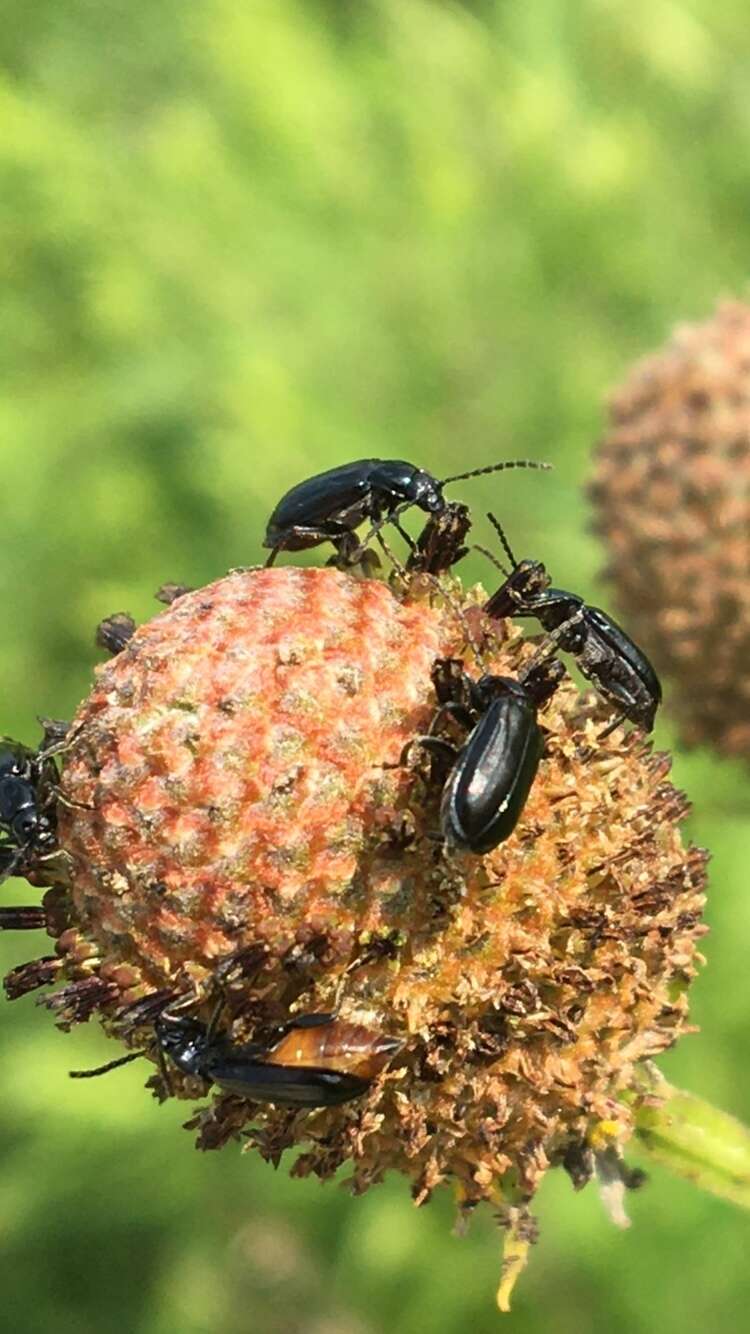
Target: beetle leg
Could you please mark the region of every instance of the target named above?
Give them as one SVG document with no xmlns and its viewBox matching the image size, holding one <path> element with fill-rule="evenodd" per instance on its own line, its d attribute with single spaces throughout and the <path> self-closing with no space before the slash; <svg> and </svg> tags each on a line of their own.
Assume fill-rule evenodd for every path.
<svg viewBox="0 0 750 1334">
<path fill-rule="evenodd" d="M 46 761 L 65 753 L 71 748 L 83 725 L 82 721 L 72 724 L 38 715 L 38 719 L 44 733 L 41 745 L 36 757 L 37 761 L 40 766 Z"/>
<path fill-rule="evenodd" d="M 429 726 L 427 736 L 433 738 L 438 725 L 442 720 L 444 716 L 449 716 L 461 726 L 468 728 L 473 727 L 474 719 L 471 712 L 462 701 L 448 701 L 441 703 L 433 716 Z"/>
<path fill-rule="evenodd" d="M 36 886 L 41 885 L 52 887 L 62 884 L 68 886 L 71 876 L 71 872 L 75 865 L 74 858 L 67 850 L 59 847 L 54 847 L 47 851 L 34 856 L 33 862 L 25 873 L 28 877 L 33 874 L 37 878 L 30 882 Z M 49 878 L 43 880 L 39 878 L 43 870 Z M 52 863 L 51 869 L 47 872 L 47 863 Z"/>
<path fill-rule="evenodd" d="M 458 748 L 443 739 L 428 735 L 424 735 L 415 738 L 416 743 L 420 745 L 430 757 L 429 784 L 443 788 L 459 753 Z"/>
<path fill-rule="evenodd" d="M 377 537 L 381 529 L 388 524 L 394 525 L 413 552 L 416 548 L 416 544 L 410 536 L 402 527 L 398 520 L 398 515 L 414 505 L 412 501 L 408 501 L 392 509 L 384 514 L 371 514 L 375 521 L 365 536 L 359 544 L 358 550 L 361 551 L 367 548 L 373 537 Z M 390 559 L 394 559 L 388 548 L 384 547 Z"/>
<path fill-rule="evenodd" d="M 87 803 L 77 802 L 63 795 L 58 789 L 55 795 L 55 802 L 60 804 L 69 809 L 78 810 L 87 810 L 91 811 L 96 809 L 95 805 Z"/>
<path fill-rule="evenodd" d="M 212 1042 L 215 1036 L 226 1000 L 223 990 L 217 998 L 206 1029 L 206 1038 L 207 1042 Z"/>
<path fill-rule="evenodd" d="M 173 1087 L 169 1069 L 161 1044 L 157 1043 L 156 1054 L 159 1073 L 167 1098 L 173 1096 Z M 157 1095 L 162 1102 L 163 1100 L 157 1092 Z"/>
<path fill-rule="evenodd" d="M 324 527 L 313 527 L 301 525 L 294 526 L 285 530 L 272 550 L 265 563 L 265 568 L 272 566 L 280 552 L 290 549 L 295 550 L 304 550 L 328 541 L 336 542 L 340 538 L 346 536 L 349 530 L 344 524 L 334 526 L 333 531 Z M 301 547 L 289 547 L 289 539 L 303 539 Z"/>
<path fill-rule="evenodd" d="M 416 543 L 399 522 L 395 513 L 389 520 L 397 530 L 413 554 L 416 550 Z"/>
<path fill-rule="evenodd" d="M 436 755 L 441 755 L 452 763 L 458 752 L 457 747 L 445 740 L 429 734 L 421 734 L 410 739 L 402 748 L 398 761 L 383 763 L 380 767 L 385 770 L 389 770 L 408 767 L 409 761 L 409 753 L 414 746 L 420 746 L 423 750 L 431 751 Z"/>
<path fill-rule="evenodd" d="M 579 666 L 583 674 L 589 679 L 606 702 L 618 710 L 618 717 L 603 735 L 607 735 L 618 725 L 620 713 L 635 723 L 639 719 L 639 694 L 633 690 L 633 677 L 626 674 L 624 680 L 618 655 L 602 644 L 599 637 L 594 631 L 589 637 L 579 658 Z"/>
<path fill-rule="evenodd" d="M 597 744 L 605 739 L 621 725 L 627 721 L 627 713 L 619 713 L 614 718 L 597 736 Z"/>
<path fill-rule="evenodd" d="M 37 760 L 41 762 L 68 749 L 72 739 L 78 732 L 80 728 L 80 723 L 73 728 L 69 722 L 50 718 L 43 716 L 38 716 L 38 721 L 43 730 L 43 738 L 37 754 Z"/>
<path fill-rule="evenodd" d="M 382 532 L 378 531 L 375 535 L 377 541 L 382 550 L 391 563 L 395 571 L 401 579 L 405 581 L 406 577 L 406 572 L 404 567 L 395 555 L 386 542 Z"/>
<path fill-rule="evenodd" d="M 526 666 L 524 672 L 524 679 L 532 671 L 552 657 L 556 651 L 558 646 L 565 638 L 571 629 L 585 621 L 586 606 L 581 606 L 575 613 L 560 625 L 546 634 L 545 639 Z"/>
<path fill-rule="evenodd" d="M 353 530 L 347 530 L 332 540 L 335 547 L 335 555 L 329 559 L 328 564 L 342 570 L 346 570 L 353 566 L 364 565 L 365 557 L 375 560 L 379 566 L 376 554 L 366 550 L 366 543 L 360 543 Z"/>
</svg>

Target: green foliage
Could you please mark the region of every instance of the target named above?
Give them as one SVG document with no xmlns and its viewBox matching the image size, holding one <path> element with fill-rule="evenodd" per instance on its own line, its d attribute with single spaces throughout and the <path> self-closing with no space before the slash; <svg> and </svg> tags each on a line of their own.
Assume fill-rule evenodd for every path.
<svg viewBox="0 0 750 1334">
<path fill-rule="evenodd" d="M 605 390 L 678 319 L 706 315 L 718 295 L 744 291 L 748 242 L 747 12 L 736 0 L 631 0 L 631 4 L 421 0 L 197 0 L 6 2 L 0 32 L 0 173 L 2 553 L 4 728 L 32 740 L 37 712 L 66 717 L 86 690 L 94 660 L 93 625 L 112 609 L 152 615 L 151 591 L 168 578 L 196 584 L 258 557 L 264 515 L 291 480 L 352 457 L 405 455 L 440 473 L 525 454 L 554 461 L 553 477 L 515 474 L 461 494 L 504 515 L 516 546 L 545 559 L 559 581 L 592 593 L 601 556 L 588 534 L 582 491 Z M 135 1067 L 88 1086 L 67 1083 L 65 1070 L 110 1055 L 97 1031 L 66 1039 L 27 1001 L 4 1010 L 1 1203 L 4 1301 L 15 1334 L 105 1330 L 110 1334 L 407 1334 L 494 1330 L 499 1241 L 488 1219 L 462 1241 L 451 1238 L 448 1198 L 416 1214 L 398 1180 L 358 1200 L 274 1173 L 236 1151 L 195 1156 L 175 1108 L 151 1105 Z M 544 1239 L 516 1292 L 513 1329 L 529 1334 L 733 1328 L 749 1298 L 743 1216 L 659 1172 L 631 1205 L 635 1225 L 625 1237 L 609 1229 L 591 1189 L 576 1199 L 564 1179 L 550 1181 L 538 1201 Z M 715 850 L 707 969 L 695 990 L 694 1015 L 706 1031 L 663 1062 L 670 1079 L 749 1117 L 744 979 L 750 912 L 746 883 L 748 782 L 742 771 L 704 756 L 679 758 L 676 771 L 697 804 L 696 833 Z M 1 943 L 7 967 L 45 942 L 16 936 Z M 29 900 L 28 888 L 10 885 L 5 902 Z"/>
</svg>

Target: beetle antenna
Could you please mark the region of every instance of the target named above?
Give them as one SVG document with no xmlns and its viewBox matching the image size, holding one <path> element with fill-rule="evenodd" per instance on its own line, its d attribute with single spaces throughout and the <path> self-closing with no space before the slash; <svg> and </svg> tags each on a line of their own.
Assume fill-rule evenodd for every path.
<svg viewBox="0 0 750 1334">
<path fill-rule="evenodd" d="M 441 480 L 440 485 L 442 487 L 451 483 L 493 473 L 498 471 L 521 468 L 539 470 L 552 470 L 553 464 L 532 460 L 525 459 L 519 460 L 505 461 L 475 469 L 462 474 L 453 475 Z"/>
<path fill-rule="evenodd" d="M 506 578 L 510 577 L 510 573 L 489 549 L 479 544 L 472 544 L 472 549 L 478 552 L 490 560 L 491 562 Z"/>
<path fill-rule="evenodd" d="M 147 1054 L 145 1051 L 135 1051 L 93 1069 L 69 1071 L 69 1076 L 76 1079 L 97 1077 L 105 1074 L 115 1069 L 130 1063 L 138 1058 Z"/>
<path fill-rule="evenodd" d="M 487 516 L 493 526 L 499 537 L 504 550 L 510 561 L 513 568 L 515 569 L 518 563 L 509 545 L 503 529 L 498 520 L 490 511 Z"/>
</svg>

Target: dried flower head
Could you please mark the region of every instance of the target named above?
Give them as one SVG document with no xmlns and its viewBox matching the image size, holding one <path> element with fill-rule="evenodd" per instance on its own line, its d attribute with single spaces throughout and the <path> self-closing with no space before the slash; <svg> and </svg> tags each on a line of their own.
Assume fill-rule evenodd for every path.
<svg viewBox="0 0 750 1334">
<path fill-rule="evenodd" d="M 750 757 L 750 686 L 746 666 L 750 652 L 750 306 L 737 301 L 723 303 L 706 323 L 679 327 L 663 351 L 638 363 L 610 400 L 610 425 L 599 449 L 592 493 L 596 527 L 608 544 L 608 572 L 632 629 L 659 669 L 674 682 L 671 700 L 686 744 L 710 743 L 723 754 Z"/>
<path fill-rule="evenodd" d="M 220 998 L 222 1033 L 235 1044 L 255 1042 L 296 1016 L 333 1010 L 341 1021 L 385 1039 L 387 1052 L 363 1095 L 340 1106 L 301 1110 L 216 1092 L 192 1120 L 202 1147 L 213 1149 L 241 1131 L 272 1161 L 289 1146 L 303 1146 L 292 1171 L 326 1178 L 349 1163 L 353 1191 L 362 1192 L 392 1168 L 406 1175 L 419 1205 L 443 1182 L 453 1183 L 463 1212 L 491 1200 L 509 1229 L 502 1303 L 534 1229 L 527 1208 L 548 1166 L 563 1163 L 578 1186 L 598 1167 L 618 1217 L 621 1186 L 631 1183 L 619 1160 L 633 1115 L 621 1095 L 634 1086 L 637 1063 L 670 1047 L 687 1025 L 686 990 L 696 968 L 705 854 L 684 845 L 678 828 L 687 803 L 668 783 L 669 760 L 621 729 L 599 743 L 605 712 L 566 680 L 542 711 L 547 752 L 515 834 L 486 856 L 447 850 L 438 837 L 440 794 L 429 755 L 415 742 L 436 714 L 430 670 L 438 655 L 462 657 L 469 672 L 517 674 L 534 649 L 513 624 L 489 621 L 455 579 L 414 576 L 405 592 L 329 569 L 284 568 L 235 572 L 204 589 L 183 593 L 103 667 L 74 721 L 63 771 L 59 829 L 71 876 L 47 896 L 49 930 L 57 939 L 57 957 L 15 971 L 10 992 L 59 978 L 65 985 L 44 999 L 64 1026 L 98 1012 L 107 1030 L 158 1061 L 150 1000 L 187 999 L 190 1014 L 207 1022 Z M 149 1080 L 160 1096 L 199 1097 L 201 1084 L 170 1067 Z"/>
</svg>

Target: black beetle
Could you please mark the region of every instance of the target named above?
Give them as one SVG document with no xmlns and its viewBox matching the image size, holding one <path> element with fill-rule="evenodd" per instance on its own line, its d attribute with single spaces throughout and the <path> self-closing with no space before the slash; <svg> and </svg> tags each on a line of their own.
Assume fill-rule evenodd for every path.
<svg viewBox="0 0 750 1334">
<path fill-rule="evenodd" d="M 456 756 L 443 789 L 440 814 L 443 837 L 448 845 L 479 854 L 490 852 L 512 834 L 524 808 L 544 750 L 544 736 L 537 720 L 538 709 L 552 696 L 564 674 L 563 665 L 554 659 L 532 668 L 519 679 L 485 674 L 476 681 L 463 672 L 463 663 L 456 659 L 437 659 L 432 674 L 440 706 L 437 716 L 449 712 L 459 723 L 472 727 L 469 737 Z"/>
<path fill-rule="evenodd" d="M 498 520 L 491 513 L 489 517 L 499 535 L 512 566 L 510 572 L 499 566 L 507 578 L 483 608 L 490 618 L 535 617 L 549 634 L 549 643 L 540 650 L 545 655 L 557 647 L 573 655 L 583 676 L 592 682 L 601 696 L 618 710 L 617 716 L 600 735 L 601 740 L 626 719 L 650 732 L 653 728 L 656 711 L 662 699 L 660 682 L 648 658 L 618 624 L 604 610 L 587 604 L 576 594 L 550 586 L 550 579 L 542 562 L 526 559 L 517 563 Z"/>
<path fill-rule="evenodd" d="M 22 744 L 3 737 L 0 741 L 0 833 L 6 836 L 0 844 L 0 881 L 18 872 L 33 868 L 35 861 L 56 851 L 56 842 L 53 794 L 57 784 L 58 773 L 48 751 L 33 751 Z"/>
<path fill-rule="evenodd" d="M 343 562 L 357 561 L 371 537 L 377 534 L 384 523 L 392 523 L 412 548 L 414 544 L 398 522 L 398 516 L 413 505 L 430 514 L 439 514 L 446 506 L 442 488 L 450 483 L 511 468 L 547 468 L 551 465 L 524 460 L 508 461 L 439 480 L 426 471 L 402 460 L 363 459 L 331 469 L 307 479 L 291 488 L 278 503 L 269 520 L 263 545 L 272 550 L 266 565 L 271 565 L 281 550 L 300 551 L 331 540 Z M 366 518 L 372 522 L 372 529 L 361 545 L 354 537 L 354 531 Z"/>
<path fill-rule="evenodd" d="M 167 1056 L 182 1073 L 217 1085 L 222 1090 L 254 1101 L 309 1108 L 338 1105 L 364 1094 L 371 1083 L 402 1045 L 400 1041 L 339 1019 L 331 1013 L 301 1015 L 285 1026 L 269 1045 L 254 1043 L 238 1045 L 213 1032 L 213 1025 L 164 1009 L 154 1024 L 160 1056 Z M 136 1051 L 94 1070 L 70 1072 L 76 1078 L 100 1075 L 143 1054 Z"/>
</svg>

